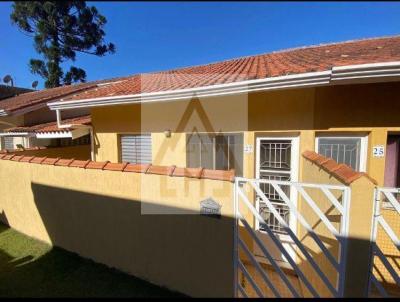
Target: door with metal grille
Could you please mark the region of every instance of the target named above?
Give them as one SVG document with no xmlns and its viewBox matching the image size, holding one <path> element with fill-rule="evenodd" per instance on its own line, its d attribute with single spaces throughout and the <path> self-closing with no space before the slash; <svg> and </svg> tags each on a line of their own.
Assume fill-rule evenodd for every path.
<svg viewBox="0 0 400 302">
<path fill-rule="evenodd" d="M 120 139 L 121 147 L 121 162 L 127 162 L 135 164 L 148 164 L 152 162 L 152 155 L 151 138 L 151 134 L 142 134 L 138 135 L 121 135 Z"/>
<path fill-rule="evenodd" d="M 297 181 L 298 159 L 298 137 L 274 137 L 270 138 L 257 138 L 256 178 L 271 181 L 285 181 L 292 182 Z M 256 222 L 256 229 L 260 232 L 259 236 L 267 245 L 270 240 L 266 233 L 267 227 L 274 232 L 279 239 L 287 246 L 293 243 L 291 239 L 287 234 L 284 227 L 273 214 L 262 199 L 258 196 L 256 199 L 256 207 L 266 224 Z M 272 203 L 275 209 L 287 224 L 292 228 L 293 232 L 296 232 L 296 223 L 295 218 L 290 213 L 289 208 L 280 195 L 270 183 L 267 182 L 260 185 L 262 191 Z M 290 186 L 285 186 L 281 188 L 295 205 L 297 204 L 297 191 Z M 281 252 L 277 251 L 274 254 L 275 259 L 287 261 Z"/>
</svg>

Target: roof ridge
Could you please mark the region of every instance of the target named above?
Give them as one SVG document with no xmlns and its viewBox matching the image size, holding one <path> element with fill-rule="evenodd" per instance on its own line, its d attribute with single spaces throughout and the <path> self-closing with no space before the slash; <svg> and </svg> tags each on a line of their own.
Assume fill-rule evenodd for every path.
<svg viewBox="0 0 400 302">
<path fill-rule="evenodd" d="M 391 35 L 375 37 L 355 39 L 336 42 L 330 42 L 310 45 L 306 45 L 287 48 L 273 51 L 260 53 L 256 54 L 252 54 L 226 59 L 200 64 L 180 67 L 169 69 L 154 71 L 145 72 L 133 74 L 126 77 L 131 77 L 150 74 L 154 74 L 167 72 L 171 72 L 189 68 L 201 67 L 206 66 L 237 60 L 245 59 L 251 57 L 256 57 L 263 56 L 271 54 L 276 54 L 289 52 L 297 50 L 306 49 L 316 48 L 335 45 L 339 45 L 353 43 L 357 42 L 378 40 L 381 39 L 400 38 L 400 34 L 395 35 Z"/>
<path fill-rule="evenodd" d="M 86 82 L 49 88 L 45 88 L 40 90 L 31 91 L 24 94 L 31 94 L 48 90 L 53 89 L 62 88 L 70 86 L 89 85 L 87 86 L 101 84 L 97 82 L 102 82 L 119 80 L 123 81 L 130 80 L 135 77 L 140 76 L 147 75 L 170 72 L 187 69 L 190 68 L 203 67 L 235 60 L 240 60 L 249 58 L 254 57 L 258 57 L 267 55 L 272 54 L 277 54 L 289 52 L 297 50 L 315 48 L 328 46 L 335 45 L 339 45 L 358 42 L 365 41 L 370 41 L 382 39 L 396 38 L 400 38 L 400 34 L 395 35 L 388 35 L 376 37 L 355 39 L 348 40 L 337 42 L 331 42 L 309 45 L 298 46 L 289 48 L 255 54 L 251 54 L 227 59 L 219 60 L 207 63 L 202 63 L 195 65 L 184 66 L 171 69 L 165 69 L 154 71 L 134 73 L 130 75 L 122 76 L 118 76 L 110 78 L 105 78 Z"/>
<path fill-rule="evenodd" d="M 286 49 L 273 51 L 268 53 L 260 54 L 261 55 L 271 54 L 276 53 L 290 52 L 291 51 L 305 49 L 312 48 L 329 46 L 334 45 L 339 45 L 358 42 L 366 41 L 370 41 L 383 39 L 396 38 L 400 38 L 400 34 L 396 34 L 398 35 L 391 35 L 368 38 L 353 39 L 337 42 L 329 42 L 317 44 L 301 46 L 289 48 Z"/>
</svg>

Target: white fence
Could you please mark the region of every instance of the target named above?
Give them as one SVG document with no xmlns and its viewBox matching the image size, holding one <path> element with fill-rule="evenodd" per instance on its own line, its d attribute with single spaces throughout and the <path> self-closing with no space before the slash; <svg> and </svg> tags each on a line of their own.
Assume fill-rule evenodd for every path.
<svg viewBox="0 0 400 302">
<path fill-rule="evenodd" d="M 377 277 L 382 274 L 377 267 L 377 262 L 381 263 L 389 274 L 397 286 L 400 287 L 400 279 L 399 272 L 400 268 L 393 265 L 390 262 L 387 255 L 381 249 L 378 244 L 379 236 L 379 229 L 383 230 L 383 234 L 387 236 L 398 251 L 400 248 L 400 241 L 398 236 L 391 225 L 391 222 L 386 220 L 382 214 L 382 209 L 392 209 L 396 215 L 400 215 L 400 206 L 399 202 L 400 192 L 400 188 L 378 188 L 375 189 L 374 210 L 373 224 L 371 240 L 372 242 L 372 247 L 371 268 L 369 286 L 369 295 L 373 296 L 376 290 L 381 296 L 386 297 L 391 296 L 388 291 Z"/>
<path fill-rule="evenodd" d="M 296 254 L 301 253 L 333 297 L 343 297 L 346 259 L 346 241 L 349 225 L 350 188 L 345 186 L 339 186 L 256 179 L 236 178 L 235 185 L 235 213 L 236 217 L 235 232 L 235 254 L 234 258 L 235 266 L 235 293 L 237 297 L 248 297 L 253 295 L 240 284 L 238 276 L 240 271 L 250 285 L 255 296 L 262 297 L 270 296 L 279 297 L 285 296 L 283 290 L 278 288 L 274 282 L 271 270 L 265 270 L 251 248 L 247 246 L 240 233 L 239 228 L 244 228 L 257 247 L 262 253 L 274 273 L 286 287 L 286 291 L 293 297 L 300 297 L 305 296 L 300 289 L 291 281 L 282 265 L 283 261 L 296 274 L 301 282 L 312 296 L 319 298 L 320 294 L 300 266 Z M 333 235 L 339 246 L 339 256 L 334 257 L 306 217 L 297 207 L 297 200 L 299 196 L 310 207 L 321 222 Z M 301 226 L 313 240 L 334 268 L 337 275 L 336 284 L 332 284 L 323 269 L 310 253 L 296 232 L 296 225 Z M 319 206 L 319 201 L 312 198 L 308 190 L 318 191 L 336 209 L 340 216 L 340 222 L 337 228 Z M 273 187 L 274 195 L 278 194 L 282 204 L 289 209 L 291 219 L 285 219 L 279 209 L 279 205 L 269 199 L 267 194 L 261 189 L 266 185 Z M 266 291 L 248 270 L 239 255 L 240 249 L 261 277 L 261 282 L 268 290 Z M 272 248 L 260 239 L 260 232 L 264 232 L 278 251 L 283 255 L 279 260 L 272 252 Z M 260 208 L 256 203 L 261 203 L 267 210 L 268 216 L 263 218 Z M 283 231 L 292 244 L 284 244 L 280 238 Z M 272 225 L 276 226 L 278 221 L 280 234 L 275 227 L 271 227 L 270 219 L 274 219 Z M 251 192 L 243 190 L 245 186 L 249 188 Z M 252 221 L 248 222 L 249 214 Z M 253 200 L 248 197 L 253 195 Z M 289 194 L 293 191 L 297 194 Z M 262 230 L 258 227 L 262 225 Z"/>
</svg>

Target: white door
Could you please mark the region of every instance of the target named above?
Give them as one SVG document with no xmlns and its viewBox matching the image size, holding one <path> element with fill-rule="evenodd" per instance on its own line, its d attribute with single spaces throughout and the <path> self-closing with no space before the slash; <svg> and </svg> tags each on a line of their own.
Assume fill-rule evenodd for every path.
<svg viewBox="0 0 400 302">
<path fill-rule="evenodd" d="M 256 178 L 261 179 L 298 182 L 299 143 L 299 137 L 262 137 L 257 139 L 256 170 Z M 260 198 L 256 198 L 256 204 L 257 208 L 261 215 L 267 223 L 267 225 L 262 225 L 257 222 L 256 228 L 259 232 L 261 239 L 266 243 L 267 247 L 271 246 L 270 250 L 275 259 L 286 261 L 282 254 L 277 250 L 269 237 L 265 232 L 265 228 L 269 227 L 283 244 L 295 260 L 295 255 L 292 250 L 288 245 L 294 246 L 292 241 L 281 225 Z M 271 185 L 267 184 L 260 184 L 261 189 L 275 207 L 277 211 L 289 225 L 295 234 L 296 232 L 296 220 L 290 213 L 289 209 Z M 294 204 L 297 205 L 297 193 L 292 186 L 281 186 L 282 189 Z"/>
</svg>

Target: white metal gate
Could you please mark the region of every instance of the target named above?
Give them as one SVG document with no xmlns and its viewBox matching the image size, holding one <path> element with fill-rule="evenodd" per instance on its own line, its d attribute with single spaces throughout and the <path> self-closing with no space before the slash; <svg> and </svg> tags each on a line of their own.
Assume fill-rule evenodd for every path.
<svg viewBox="0 0 400 302">
<path fill-rule="evenodd" d="M 235 197 L 234 204 L 236 221 L 235 226 L 235 250 L 234 254 L 235 272 L 234 288 L 236 297 L 247 297 L 251 296 L 266 297 L 270 296 L 279 297 L 286 296 L 301 297 L 305 295 L 301 288 L 295 286 L 286 273 L 288 267 L 296 274 L 298 279 L 308 292 L 307 296 L 319 297 L 321 295 L 309 279 L 309 275 L 303 271 L 299 262 L 299 253 L 312 268 L 312 274 L 319 277 L 331 297 L 343 297 L 346 248 L 346 240 L 348 232 L 349 222 L 350 188 L 345 186 L 325 185 L 261 179 L 235 178 Z M 295 218 L 297 223 L 315 243 L 330 264 L 335 275 L 336 283 L 332 283 L 321 263 L 312 256 L 307 246 L 303 244 L 302 239 L 295 233 L 276 206 L 261 189 L 261 185 L 269 185 L 279 197 Z M 296 204 L 288 197 L 287 188 L 296 190 L 299 197 L 313 212 L 325 229 L 332 234 L 338 248 L 338 257 L 334 256 L 318 234 L 314 231 L 314 227 L 304 214 L 298 209 Z M 261 200 L 271 215 L 267 216 L 277 221 L 282 229 L 292 239 L 293 245 L 285 245 L 279 239 L 276 230 L 272 228 L 267 218 L 262 216 L 253 202 L 257 199 Z M 275 247 L 282 253 L 285 263 L 276 259 L 268 246 L 260 239 L 256 225 L 263 225 L 263 230 L 268 235 Z M 337 212 L 340 217 L 336 227 L 319 205 L 322 198 Z M 247 245 L 245 237 L 251 240 L 262 252 L 267 262 L 269 270 L 265 269 L 259 258 L 254 255 L 254 250 Z M 244 263 L 245 258 L 260 278 L 255 278 Z M 245 288 L 239 279 L 239 271 L 243 279 L 247 280 L 249 287 Z M 284 289 L 278 287 L 277 282 L 284 285 Z M 320 196 L 314 199 L 310 196 Z M 252 294 L 248 293 L 250 288 Z"/>
<path fill-rule="evenodd" d="M 400 188 L 381 188 L 379 187 L 375 189 L 373 225 L 371 240 L 372 244 L 371 265 L 369 287 L 369 295 L 373 296 L 379 293 L 382 297 L 387 297 L 392 295 L 399 296 L 400 292 L 400 278 L 399 274 L 400 268 L 397 259 L 391 259 L 387 252 L 392 253 L 396 251 L 399 256 L 400 242 L 398 234 L 399 230 L 398 222 L 400 219 L 400 206 L 399 202 L 400 198 Z M 391 211 L 391 216 L 395 215 L 395 219 L 384 218 L 383 211 Z M 387 279 L 391 279 L 391 289 L 384 285 L 389 283 Z M 396 226 L 393 224 L 397 224 L 397 233 L 394 229 Z M 388 251 L 382 251 L 384 247 Z M 388 241 L 389 246 L 384 240 Z"/>
</svg>

